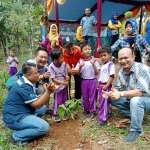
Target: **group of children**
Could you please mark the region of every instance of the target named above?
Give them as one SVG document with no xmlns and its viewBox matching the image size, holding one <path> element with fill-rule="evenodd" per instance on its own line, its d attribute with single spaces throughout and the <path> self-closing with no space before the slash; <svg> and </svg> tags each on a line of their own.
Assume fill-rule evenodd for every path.
<svg viewBox="0 0 150 150">
<path fill-rule="evenodd" d="M 91 56 L 92 51 L 91 44 L 86 41 L 81 44 L 81 51 L 84 56 L 84 59 L 80 59 L 75 68 L 72 68 L 76 75 L 80 75 L 81 77 L 81 87 L 82 91 L 83 107 L 86 114 L 90 114 L 90 117 L 86 119 L 89 121 L 93 120 L 96 116 L 96 107 L 97 91 L 98 89 L 99 97 L 99 101 L 100 107 L 98 116 L 99 120 L 95 125 L 98 126 L 105 125 L 108 119 L 110 104 L 110 98 L 106 99 L 103 98 L 103 91 L 110 91 L 112 87 L 112 83 L 114 78 L 115 78 L 115 67 L 114 63 L 110 60 L 111 54 L 111 50 L 109 46 L 103 46 L 99 48 L 100 58 L 102 63 L 101 67 L 97 60 Z M 60 85 L 58 89 L 54 92 L 54 98 L 53 113 L 55 122 L 59 122 L 61 121 L 59 117 L 57 112 L 59 105 L 63 104 L 67 101 L 69 96 L 68 93 L 69 78 L 67 65 L 64 61 L 63 52 L 61 49 L 54 49 L 51 54 L 52 59 L 53 61 L 49 66 L 49 70 L 51 74 L 50 78 L 51 78 L 53 82 Z M 17 71 L 17 64 L 19 63 L 18 59 L 14 54 L 14 50 L 10 50 L 9 53 L 10 54 L 7 60 L 10 66 L 9 70 L 10 76 L 13 76 Z M 64 121 L 68 118 L 64 117 L 63 119 Z"/>
<path fill-rule="evenodd" d="M 92 49 L 90 43 L 86 41 L 79 47 L 81 47 L 81 51 L 84 56 L 84 59 L 80 59 L 76 66 L 75 66 L 74 70 L 77 75 L 81 75 L 81 86 L 82 92 L 83 106 L 84 110 L 88 115 L 90 112 L 90 117 L 86 119 L 89 121 L 93 120 L 96 116 L 96 94 L 98 88 L 99 96 L 99 100 L 100 106 L 99 115 L 98 114 L 99 121 L 95 124 L 98 126 L 105 125 L 106 121 L 108 120 L 108 116 L 110 104 L 110 99 L 104 99 L 103 96 L 103 91 L 110 91 L 111 89 L 113 80 L 115 76 L 115 66 L 111 60 L 110 62 L 111 52 L 110 47 L 108 46 L 104 46 L 99 49 L 100 57 L 102 64 L 103 62 L 102 66 L 100 66 L 97 60 L 91 56 Z M 60 120 L 57 112 L 59 105 L 64 104 L 65 106 L 65 103 L 68 99 L 68 95 L 67 88 L 69 79 L 67 65 L 64 61 L 63 54 L 62 50 L 58 49 L 54 49 L 51 54 L 53 61 L 49 66 L 49 70 L 51 74 L 51 78 L 53 82 L 60 85 L 60 86 L 54 93 L 54 108 L 53 106 L 54 118 L 55 122 L 60 122 Z M 67 118 L 63 118 L 64 121 Z"/>
</svg>

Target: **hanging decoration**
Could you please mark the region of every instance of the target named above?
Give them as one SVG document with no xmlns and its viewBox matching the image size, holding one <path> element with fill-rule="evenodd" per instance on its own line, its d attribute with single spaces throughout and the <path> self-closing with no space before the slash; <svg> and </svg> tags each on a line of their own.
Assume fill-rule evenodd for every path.
<svg viewBox="0 0 150 150">
<path fill-rule="evenodd" d="M 49 16 L 52 12 L 54 5 L 55 0 L 47 0 L 47 8 L 48 14 Z M 62 5 L 63 4 L 67 1 L 65 0 L 56 0 L 58 4 Z"/>
</svg>

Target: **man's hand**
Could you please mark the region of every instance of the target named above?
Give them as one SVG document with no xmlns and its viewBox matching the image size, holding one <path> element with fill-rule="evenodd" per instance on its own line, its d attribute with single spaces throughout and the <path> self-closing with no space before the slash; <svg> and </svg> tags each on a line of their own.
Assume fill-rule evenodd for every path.
<svg viewBox="0 0 150 150">
<path fill-rule="evenodd" d="M 45 72 L 43 75 L 44 78 L 50 78 L 50 74 L 51 76 L 50 72 Z"/>
<path fill-rule="evenodd" d="M 72 64 L 71 74 L 74 75 L 75 75 L 76 71 L 74 65 Z"/>
<path fill-rule="evenodd" d="M 121 96 L 120 92 L 116 89 L 114 87 L 112 90 L 111 98 L 114 100 L 118 100 Z"/>
<path fill-rule="evenodd" d="M 59 88 L 59 87 L 60 86 L 53 83 L 48 84 L 50 85 L 46 84 L 46 89 L 51 93 L 55 92 L 53 91 L 55 90 Z"/>
<path fill-rule="evenodd" d="M 101 48 L 102 47 L 98 45 L 97 50 L 97 52 L 99 52 Z"/>
</svg>

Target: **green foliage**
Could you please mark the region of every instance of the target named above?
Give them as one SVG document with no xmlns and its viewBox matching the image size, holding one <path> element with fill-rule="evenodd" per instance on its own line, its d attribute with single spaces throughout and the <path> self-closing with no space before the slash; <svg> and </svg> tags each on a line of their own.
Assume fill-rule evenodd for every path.
<svg viewBox="0 0 150 150">
<path fill-rule="evenodd" d="M 24 3 L 21 1 L 9 1 L 5 0 L 7 1 L 1 1 L 0 4 L 0 46 L 1 44 L 4 51 L 6 57 L 6 54 L 7 56 L 6 50 L 12 47 L 17 50 L 20 51 L 21 49 L 23 54 L 24 53 L 26 49 L 23 47 L 28 44 L 28 48 L 33 49 L 33 38 L 40 39 L 40 21 L 39 19 L 43 14 L 44 5 L 43 7 L 40 3 L 38 4 L 32 2 L 37 2 L 36 0 L 27 2 L 28 3 Z"/>
<path fill-rule="evenodd" d="M 68 100 L 66 101 L 66 105 L 60 105 L 58 109 L 59 118 L 60 116 L 61 120 L 66 114 L 69 118 L 74 119 L 75 119 L 75 115 L 76 113 L 81 111 L 81 109 L 80 105 L 82 102 L 82 100 L 80 99 L 76 99 L 78 100 L 75 99 L 73 100 Z"/>
<path fill-rule="evenodd" d="M 0 101 L 0 111 L 2 109 L 4 102 L 4 101 L 6 97 L 7 92 L 5 88 L 5 84 L 9 77 L 8 71 L 6 70 L 2 70 L 4 71 L 0 71 L 0 90 L 1 88 L 0 93 L 0 98 L 1 96 Z"/>
</svg>

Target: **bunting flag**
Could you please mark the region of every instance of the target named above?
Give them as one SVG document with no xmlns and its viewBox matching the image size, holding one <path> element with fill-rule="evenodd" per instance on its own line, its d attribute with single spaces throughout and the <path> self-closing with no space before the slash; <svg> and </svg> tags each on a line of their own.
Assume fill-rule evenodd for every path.
<svg viewBox="0 0 150 150">
<path fill-rule="evenodd" d="M 52 12 L 54 6 L 55 0 L 47 0 L 47 8 L 48 14 L 49 16 Z M 57 0 L 58 4 L 62 5 L 63 4 L 67 1 L 65 0 Z"/>
<path fill-rule="evenodd" d="M 150 5 L 145 5 L 145 9 L 148 15 L 150 15 Z"/>
<path fill-rule="evenodd" d="M 48 14 L 49 16 L 52 12 L 54 5 L 54 0 L 47 0 L 47 8 Z"/>
</svg>

